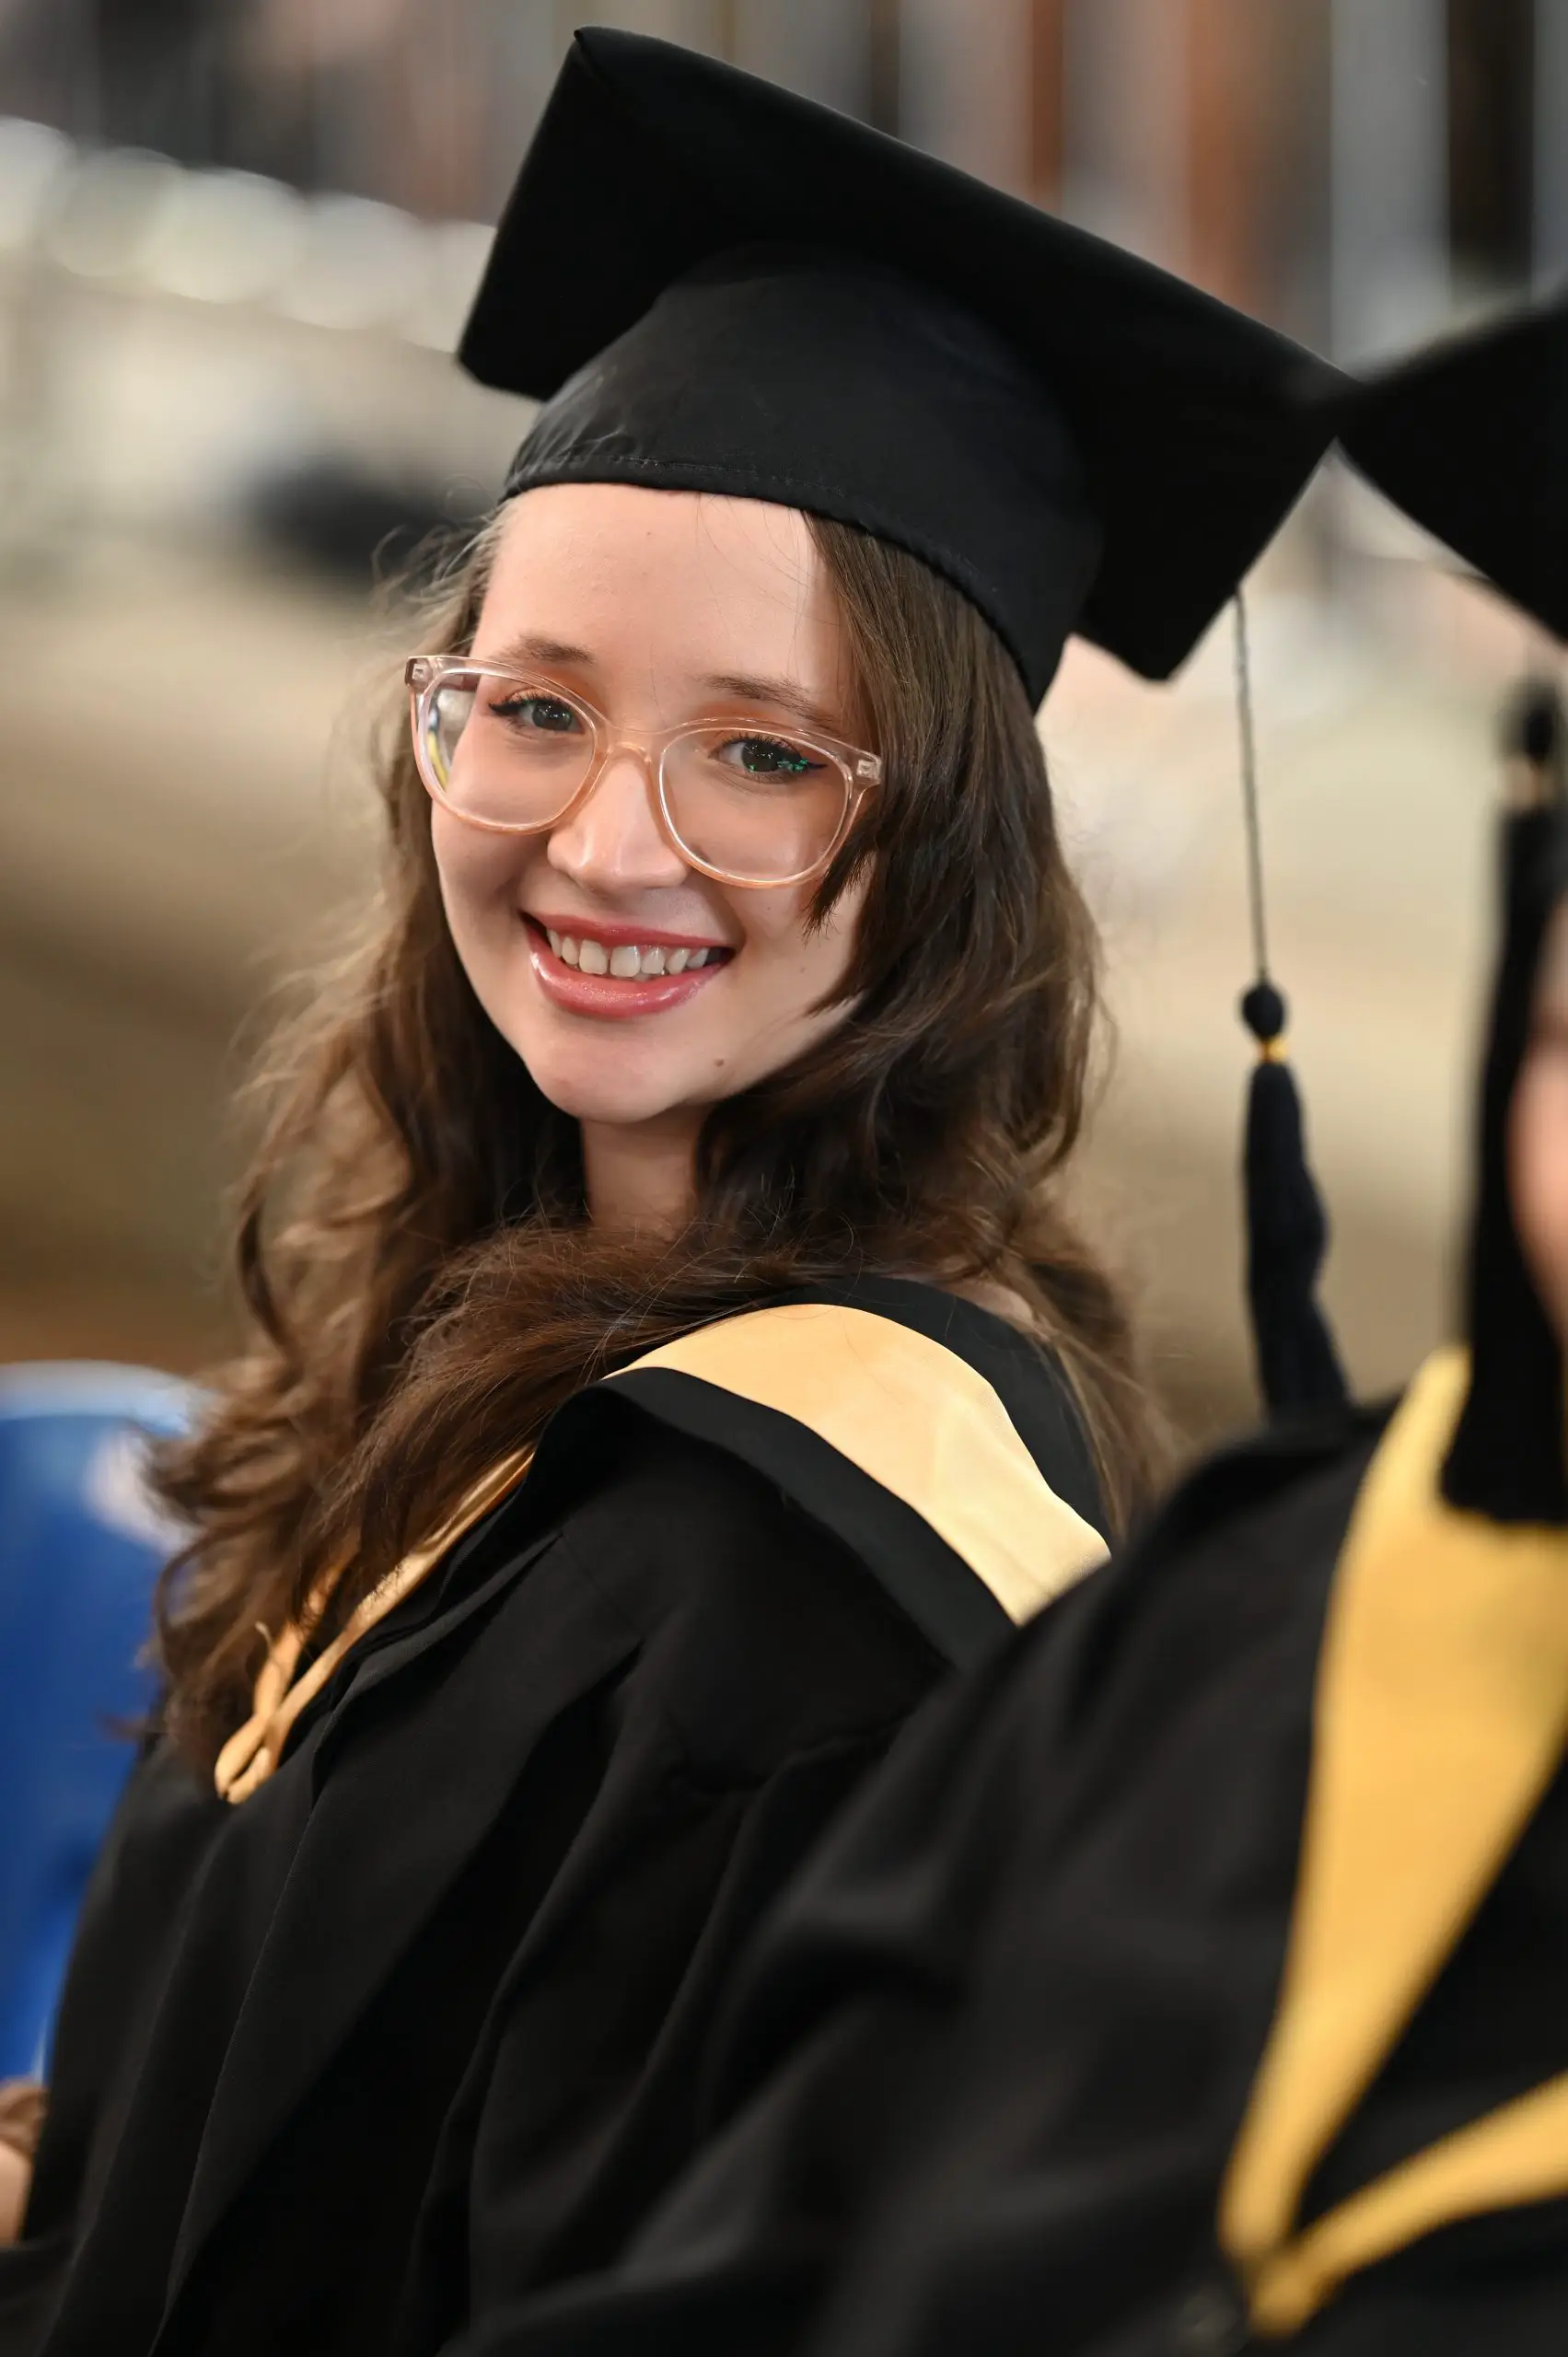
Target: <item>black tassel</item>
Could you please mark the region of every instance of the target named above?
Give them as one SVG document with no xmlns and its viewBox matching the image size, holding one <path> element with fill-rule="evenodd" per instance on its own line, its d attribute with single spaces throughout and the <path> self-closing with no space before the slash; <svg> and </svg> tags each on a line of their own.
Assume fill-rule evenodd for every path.
<svg viewBox="0 0 1568 2357">
<path fill-rule="evenodd" d="M 1248 1242 L 1247 1281 L 1260 1385 L 1272 1417 L 1336 1404 L 1347 1397 L 1346 1380 L 1314 1290 L 1329 1242 L 1327 1217 L 1306 1158 L 1302 1108 L 1294 1075 L 1278 1051 L 1287 1017 L 1283 993 L 1265 979 L 1249 988 L 1241 1001 L 1241 1016 L 1261 1050 L 1249 1093 L 1244 1167 Z"/>
<path fill-rule="evenodd" d="M 1330 1239 L 1325 1211 L 1307 1162 L 1302 1109 L 1294 1076 L 1280 1050 L 1287 1018 L 1284 997 L 1269 978 L 1246 607 L 1239 590 L 1235 600 L 1236 672 L 1249 897 L 1256 979 L 1241 1001 L 1241 1016 L 1260 1045 L 1260 1060 L 1251 1081 L 1248 1107 L 1244 1167 L 1248 1244 L 1247 1282 L 1260 1386 L 1271 1417 L 1333 1406 L 1348 1397 L 1345 1376 L 1314 1290 Z"/>
</svg>

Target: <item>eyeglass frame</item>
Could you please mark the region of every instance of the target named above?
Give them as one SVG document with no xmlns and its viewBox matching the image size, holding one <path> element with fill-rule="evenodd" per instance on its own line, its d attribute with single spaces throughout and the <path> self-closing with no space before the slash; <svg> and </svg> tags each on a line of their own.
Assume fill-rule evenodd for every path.
<svg viewBox="0 0 1568 2357">
<path fill-rule="evenodd" d="M 844 811 L 830 843 L 811 865 L 787 877 L 762 878 L 738 877 L 701 859 L 681 839 L 669 809 L 663 769 L 669 746 L 685 736 L 718 727 L 750 733 L 733 714 L 698 717 L 659 731 L 617 735 L 610 720 L 576 691 L 566 689 L 544 674 L 525 674 L 455 653 L 410 656 L 403 669 L 410 696 L 410 724 L 417 772 L 432 802 L 463 822 L 491 833 L 524 836 L 545 835 L 567 821 L 587 801 L 611 761 L 623 752 L 637 756 L 652 792 L 656 819 L 665 841 L 685 865 L 712 880 L 738 889 L 776 889 L 813 882 L 827 871 L 847 839 L 866 793 L 882 781 L 882 757 L 814 727 L 778 729 L 758 716 L 754 733 L 764 739 L 783 732 L 809 750 L 824 754 L 839 766 L 845 787 Z M 434 780 L 427 767 L 420 708 L 447 679 L 467 673 L 543 690 L 583 715 L 591 725 L 596 749 L 585 776 L 558 814 L 532 825 L 482 818 L 457 807 Z"/>
</svg>

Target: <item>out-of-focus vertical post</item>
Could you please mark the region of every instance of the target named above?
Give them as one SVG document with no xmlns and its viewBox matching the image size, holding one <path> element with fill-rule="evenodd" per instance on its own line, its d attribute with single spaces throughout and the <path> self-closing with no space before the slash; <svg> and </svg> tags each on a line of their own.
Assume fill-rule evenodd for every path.
<svg viewBox="0 0 1568 2357">
<path fill-rule="evenodd" d="M 1535 0 L 1448 0 L 1449 252 L 1457 300 L 1516 293 L 1529 279 L 1533 243 L 1533 152 Z"/>
<path fill-rule="evenodd" d="M 1188 101 L 1186 174 L 1191 275 L 1226 301 L 1252 310 L 1260 308 L 1258 235 L 1263 196 L 1261 144 L 1259 134 L 1264 94 L 1265 58 L 1260 13 L 1249 0 L 1185 0 L 1188 52 L 1186 72 Z"/>
<path fill-rule="evenodd" d="M 772 0 L 728 0 L 709 21 L 714 47 L 735 64 L 846 111 L 864 116 L 867 111 L 873 71 L 873 26 L 867 10 L 841 0 L 790 0 L 786 9 Z M 901 10 L 896 26 L 898 88 L 890 95 L 902 123 L 907 122 L 907 44 Z M 882 86 L 877 103 L 889 103 L 886 84 L 891 62 L 884 45 L 874 69 Z M 576 0 L 576 17 L 583 16 L 582 0 Z"/>
<path fill-rule="evenodd" d="M 901 129 L 910 140 L 1000 187 L 1028 193 L 1031 189 L 1030 110 L 1031 0 L 905 0 L 901 14 L 900 64 Z"/>
<path fill-rule="evenodd" d="M 1568 275 L 1568 0 L 1535 0 L 1533 244 L 1535 277 L 1539 285 L 1559 282 Z"/>
<path fill-rule="evenodd" d="M 897 135 L 902 123 L 902 52 L 900 0 L 866 0 L 867 63 L 866 87 L 866 120 L 877 128 Z"/>
<path fill-rule="evenodd" d="M 1331 0 L 1331 333 L 1335 358 L 1355 362 L 1397 349 L 1440 321 L 1447 305 L 1447 29 L 1445 0 Z"/>
<path fill-rule="evenodd" d="M 1028 76 L 1028 191 L 1036 203 L 1053 209 L 1059 202 L 1063 184 L 1066 51 L 1066 0 L 1030 0 Z"/>
<path fill-rule="evenodd" d="M 1168 0 L 1070 0 L 1066 22 L 1063 207 L 1086 225 L 1171 268 L 1184 269 L 1187 262 L 1187 41 L 1184 6 Z"/>
</svg>

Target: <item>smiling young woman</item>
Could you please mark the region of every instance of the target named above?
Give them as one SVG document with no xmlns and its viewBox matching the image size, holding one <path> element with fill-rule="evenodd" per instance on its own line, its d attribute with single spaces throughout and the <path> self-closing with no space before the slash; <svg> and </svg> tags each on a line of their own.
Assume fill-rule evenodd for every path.
<svg viewBox="0 0 1568 2357">
<path fill-rule="evenodd" d="M 499 506 L 436 602 L 381 770 L 389 844 L 384 922 L 366 957 L 273 1062 L 273 1116 L 242 1204 L 238 1261 L 253 1331 L 196 1435 L 163 1457 L 161 1490 L 192 1529 L 157 1609 L 165 1700 L 84 1911 L 24 2241 L 0 2263 L 0 2350 L 436 2351 L 502 2303 L 614 2255 L 700 2135 L 702 2045 L 752 1927 L 845 1796 L 948 1666 L 975 1656 L 1095 1563 L 1144 1478 L 1150 1451 L 1120 1304 L 1055 1198 L 1081 1120 L 1095 1011 L 1095 939 L 1061 852 L 1033 710 L 1079 620 L 1144 668 L 1179 660 L 1312 463 L 1279 391 L 1291 348 L 1171 281 L 836 118 L 656 43 L 597 33 L 578 41 L 502 229 L 464 355 L 483 375 L 486 321 L 544 340 L 502 380 L 549 393 Z M 1101 470 L 1148 474 L 1150 517 L 1107 522 L 1049 386 L 1078 366 L 1070 342 L 1050 365 L 1004 304 L 837 238 L 862 175 L 939 224 L 981 203 L 1029 273 L 1072 266 L 1103 289 L 1086 344 L 1141 393 L 1170 319 L 1207 419 L 1151 460 L 1143 421 L 1111 418 Z M 742 243 L 717 202 L 704 247 L 657 124 L 676 111 L 716 171 L 734 124 L 799 156 L 827 252 Z"/>
</svg>

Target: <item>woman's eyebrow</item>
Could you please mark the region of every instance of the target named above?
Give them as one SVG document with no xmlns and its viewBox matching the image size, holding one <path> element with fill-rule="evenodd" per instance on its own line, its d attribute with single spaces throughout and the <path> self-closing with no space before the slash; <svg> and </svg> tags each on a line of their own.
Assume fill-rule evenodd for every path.
<svg viewBox="0 0 1568 2357">
<path fill-rule="evenodd" d="M 531 665 L 594 668 L 596 659 L 589 650 L 538 634 L 525 633 L 507 641 L 494 655 L 482 658 L 501 668 L 515 667 L 526 668 Z"/>
<path fill-rule="evenodd" d="M 740 674 L 712 674 L 703 679 L 703 689 L 747 702 L 767 704 L 787 711 L 822 731 L 832 734 L 839 725 L 836 717 L 819 705 L 800 684 L 788 679 Z"/>
<path fill-rule="evenodd" d="M 839 717 L 817 703 L 800 683 L 784 677 L 735 673 L 707 674 L 698 684 L 702 693 L 731 697 L 748 704 L 770 705 L 792 714 L 808 725 L 832 735 L 840 726 Z M 589 649 L 536 633 L 522 633 L 506 642 L 500 649 L 481 658 L 499 668 L 526 670 L 532 666 L 597 668 L 597 659 Z"/>
</svg>

